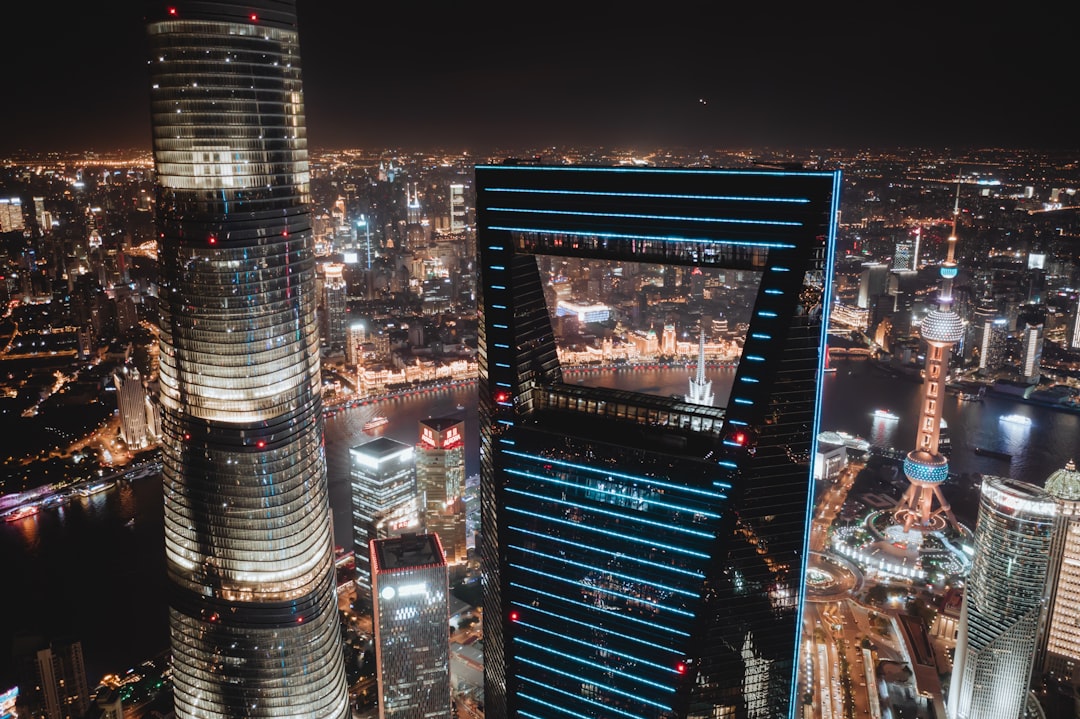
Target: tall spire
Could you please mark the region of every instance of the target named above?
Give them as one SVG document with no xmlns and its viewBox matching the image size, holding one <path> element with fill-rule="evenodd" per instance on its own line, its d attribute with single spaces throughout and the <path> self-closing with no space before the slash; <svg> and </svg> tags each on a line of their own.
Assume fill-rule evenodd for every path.
<svg viewBox="0 0 1080 719">
<path fill-rule="evenodd" d="M 696 376 L 690 379 L 687 401 L 694 404 L 707 405 L 714 405 L 714 394 L 712 390 L 712 380 L 706 380 L 705 371 L 705 329 L 701 327 L 699 337 L 699 345 Z"/>
<path fill-rule="evenodd" d="M 946 259 L 939 270 L 942 280 L 937 309 L 928 313 L 921 323 L 920 332 L 927 345 L 921 405 L 917 428 L 916 445 L 904 460 L 904 472 L 911 484 L 895 509 L 895 518 L 908 530 L 914 528 L 924 531 L 944 529 L 946 521 L 954 527 L 958 525 L 939 487 L 948 477 L 948 459 L 938 451 L 943 403 L 952 348 L 963 338 L 963 322 L 953 310 L 952 283 L 958 272 L 955 256 L 959 210 L 959 177 Z"/>
</svg>

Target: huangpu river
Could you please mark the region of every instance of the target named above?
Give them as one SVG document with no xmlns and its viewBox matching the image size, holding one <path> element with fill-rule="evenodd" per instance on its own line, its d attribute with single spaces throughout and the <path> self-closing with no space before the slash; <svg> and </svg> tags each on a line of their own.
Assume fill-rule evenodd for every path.
<svg viewBox="0 0 1080 719">
<path fill-rule="evenodd" d="M 0 690 L 14 683 L 8 650 L 16 632 L 37 632 L 54 639 L 73 638 L 81 640 L 90 684 L 95 684 L 105 673 L 121 673 L 168 648 L 167 607 L 160 476 L 118 482 L 113 489 L 88 497 L 76 497 L 63 507 L 44 508 L 31 518 L 0 525 L 0 549 L 8 610 L 0 627 Z M 952 446 L 950 464 L 953 474 L 1001 474 L 1038 484 L 1072 458 L 1080 458 L 1080 415 L 1051 410 L 1007 398 L 988 396 L 981 402 L 962 402 L 956 395 L 947 395 L 944 410 Z M 363 425 L 376 415 L 390 418 L 378 433 L 410 445 L 418 441 L 420 420 L 430 417 L 464 417 L 468 450 L 466 472 L 471 476 L 479 473 L 479 441 L 475 383 L 450 389 L 433 390 L 345 409 L 325 421 L 328 482 L 337 545 L 351 547 L 348 465 L 349 449 L 376 436 L 363 431 Z M 917 381 L 890 377 L 865 360 L 835 361 L 836 372 L 825 375 L 820 429 L 841 430 L 863 437 L 876 446 L 906 449 L 914 444 L 920 385 Z M 622 369 L 569 374 L 566 380 L 666 396 L 687 393 L 690 368 Z M 727 401 L 734 370 L 709 368 L 718 405 Z M 1012 462 L 974 454 L 974 446 L 1012 454 Z M 1031 425 L 1005 422 L 1000 418 L 1011 413 L 1029 417 Z M 891 412 L 895 419 L 874 415 L 875 409 Z"/>
</svg>

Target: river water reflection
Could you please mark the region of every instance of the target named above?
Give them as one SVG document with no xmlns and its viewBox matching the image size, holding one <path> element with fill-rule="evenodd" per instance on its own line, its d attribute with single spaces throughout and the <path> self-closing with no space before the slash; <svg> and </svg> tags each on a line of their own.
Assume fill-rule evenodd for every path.
<svg viewBox="0 0 1080 719">
<path fill-rule="evenodd" d="M 137 480 L 88 498 L 75 498 L 67 507 L 43 509 L 33 518 L 0 525 L 0 555 L 3 559 L 8 611 L 0 628 L 0 688 L 11 683 L 9 648 L 15 631 L 38 631 L 54 637 L 69 635 L 82 640 L 89 681 L 96 682 L 104 673 L 121 672 L 167 648 L 167 605 L 163 558 L 162 497 L 158 476 Z M 952 441 L 951 467 L 954 474 L 1000 474 L 1042 484 L 1050 473 L 1080 454 L 1080 417 L 990 395 L 981 402 L 963 402 L 949 394 L 944 410 Z M 468 476 L 480 472 L 476 384 L 416 394 L 344 410 L 326 421 L 325 447 L 336 543 L 347 548 L 351 545 L 349 486 L 349 449 L 376 436 L 363 432 L 363 423 L 380 414 L 391 419 L 379 432 L 410 446 L 418 441 L 420 420 L 430 417 L 464 417 Z M 836 372 L 825 376 L 821 428 L 860 434 L 878 446 L 906 449 L 915 442 L 914 422 L 918 410 L 919 383 L 887 377 L 867 362 L 836 361 Z M 690 370 L 682 369 L 624 370 L 570 376 L 567 380 L 631 390 L 640 389 L 662 396 L 686 393 Z M 719 403 L 728 396 L 734 371 L 716 368 L 710 374 Z M 973 454 L 976 446 L 1012 453 L 1011 462 Z M 1001 422 L 1001 415 L 1020 414 L 1032 419 L 1029 427 Z M 893 412 L 898 419 L 874 418 L 876 408 Z"/>
</svg>

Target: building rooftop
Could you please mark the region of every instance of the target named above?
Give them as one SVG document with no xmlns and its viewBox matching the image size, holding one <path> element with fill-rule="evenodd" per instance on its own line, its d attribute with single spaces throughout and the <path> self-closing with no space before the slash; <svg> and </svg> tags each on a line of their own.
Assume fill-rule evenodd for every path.
<svg viewBox="0 0 1080 719">
<path fill-rule="evenodd" d="M 363 444 L 352 447 L 349 452 L 360 453 L 368 457 L 376 459 L 382 459 L 390 456 L 407 449 L 411 449 L 411 445 L 406 444 L 386 437 L 377 437 Z"/>
<path fill-rule="evenodd" d="M 455 425 L 463 423 L 464 419 L 460 417 L 440 417 L 438 418 L 429 418 L 420 420 L 421 424 L 429 427 L 438 432 L 443 432 Z"/>
<path fill-rule="evenodd" d="M 391 571 L 424 566 L 441 565 L 445 563 L 441 546 L 437 534 L 409 534 L 398 537 L 378 540 L 374 541 L 374 547 L 377 571 Z"/>
</svg>

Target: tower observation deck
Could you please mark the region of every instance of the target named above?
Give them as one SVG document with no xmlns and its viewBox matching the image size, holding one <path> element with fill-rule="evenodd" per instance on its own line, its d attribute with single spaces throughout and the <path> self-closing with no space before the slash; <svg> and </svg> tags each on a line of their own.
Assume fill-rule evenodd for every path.
<svg viewBox="0 0 1080 719">
<path fill-rule="evenodd" d="M 894 511 L 895 520 L 906 530 L 934 531 L 944 529 L 947 523 L 955 527 L 957 523 L 941 491 L 941 486 L 948 478 L 948 460 L 939 450 L 943 403 L 952 349 L 963 336 L 963 321 L 953 309 L 952 284 L 958 273 L 955 255 L 959 209 L 959 189 L 958 185 L 951 232 L 948 239 L 947 258 L 940 268 L 942 281 L 937 308 L 926 315 L 920 326 L 921 337 L 927 344 L 925 367 L 915 448 L 909 452 L 903 463 L 904 472 L 910 484 Z"/>
</svg>

